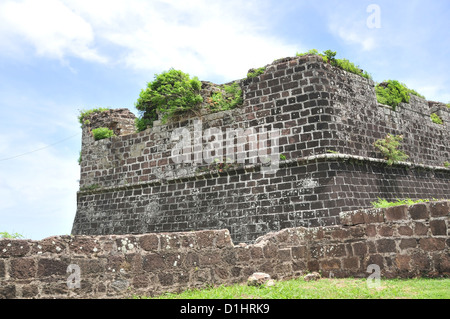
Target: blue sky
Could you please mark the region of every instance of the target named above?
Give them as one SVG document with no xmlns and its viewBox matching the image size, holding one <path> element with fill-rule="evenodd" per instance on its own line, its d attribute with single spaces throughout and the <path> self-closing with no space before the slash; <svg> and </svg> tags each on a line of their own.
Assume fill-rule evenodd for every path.
<svg viewBox="0 0 450 319">
<path fill-rule="evenodd" d="M 41 239 L 49 236 L 70 234 L 76 210 L 76 193 L 78 189 L 79 169 L 77 161 L 81 143 L 81 130 L 77 121 L 79 110 L 97 107 L 126 108 L 136 112 L 134 105 L 141 89 L 159 73 L 173 67 L 208 81 L 223 83 L 245 77 L 248 69 L 263 66 L 278 58 L 290 56 L 312 49 L 337 51 L 337 58 L 347 58 L 371 74 L 376 82 L 395 78 L 432 100 L 450 103 L 450 4 L 449 0 L 381 1 L 347 1 L 245 0 L 202 0 L 188 1 L 166 0 L 151 1 L 91 0 L 30 0 L 20 1 L 0 0 L 0 231 L 17 232 L 30 239 Z M 379 11 L 368 10 L 373 3 Z"/>
</svg>

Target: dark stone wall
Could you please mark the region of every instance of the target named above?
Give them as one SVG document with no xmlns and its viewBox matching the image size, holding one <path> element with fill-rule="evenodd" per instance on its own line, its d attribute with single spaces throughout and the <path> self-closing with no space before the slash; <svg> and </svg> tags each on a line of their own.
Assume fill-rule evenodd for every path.
<svg viewBox="0 0 450 319">
<path fill-rule="evenodd" d="M 402 198 L 418 199 L 423 198 L 447 198 L 450 193 L 450 171 L 429 170 L 399 166 L 390 167 L 383 163 L 342 159 L 338 160 L 329 156 L 309 163 L 298 163 L 286 165 L 270 178 L 257 171 L 229 171 L 220 175 L 203 174 L 202 178 L 192 179 L 180 179 L 165 183 L 153 183 L 81 193 L 78 194 L 78 207 L 73 230 L 74 234 L 92 235 L 97 234 L 133 234 L 153 232 L 165 232 L 216 229 L 228 229 L 234 242 L 251 242 L 265 233 L 291 227 L 311 227 L 335 225 L 339 223 L 339 213 L 358 209 L 362 207 L 370 207 L 372 202 L 380 198 L 391 200 Z"/>
<path fill-rule="evenodd" d="M 190 118 L 183 121 L 163 125 L 156 121 L 153 128 L 137 134 L 124 135 L 100 141 L 83 140 L 80 188 L 77 211 L 73 229 L 73 234 L 119 234 L 228 228 L 234 241 L 250 242 L 263 234 L 288 227 L 330 225 L 337 225 L 340 212 L 367 207 L 378 198 L 449 198 L 450 169 L 443 167 L 445 161 L 450 161 L 449 122 L 449 109 L 413 96 L 409 104 L 401 104 L 396 111 L 377 103 L 373 81 L 348 73 L 323 62 L 319 56 L 280 59 L 267 67 L 265 73 L 257 77 L 240 81 L 244 96 L 244 105 L 234 110 L 203 115 L 198 125 L 199 118 Z M 171 156 L 176 143 L 171 137 L 174 130 L 187 129 L 194 142 L 196 129 L 202 132 L 210 128 L 218 128 L 225 133 L 227 129 L 280 130 L 279 151 L 285 157 L 276 173 L 270 174 L 260 172 L 261 163 L 251 164 L 248 147 L 244 152 L 245 162 L 221 171 L 218 166 L 204 163 L 174 163 Z M 372 143 L 388 133 L 404 135 L 402 150 L 409 155 L 408 163 L 388 167 Z M 444 120 L 444 125 L 431 123 L 430 111 L 438 112 Z M 196 149 L 187 155 L 193 160 Z"/>
</svg>

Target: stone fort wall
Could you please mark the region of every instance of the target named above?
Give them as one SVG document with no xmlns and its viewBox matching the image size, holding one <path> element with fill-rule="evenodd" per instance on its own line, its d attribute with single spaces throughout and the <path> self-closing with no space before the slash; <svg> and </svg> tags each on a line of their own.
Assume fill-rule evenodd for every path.
<svg viewBox="0 0 450 319">
<path fill-rule="evenodd" d="M 397 198 L 427 198 L 448 199 L 450 192 L 450 169 L 444 167 L 444 162 L 450 161 L 450 144 L 449 140 L 450 112 L 445 105 L 412 96 L 409 104 L 402 103 L 395 112 L 389 107 L 377 103 L 373 81 L 361 77 L 323 63 L 320 57 L 306 56 L 279 60 L 267 66 L 265 73 L 257 77 L 239 81 L 244 95 L 244 102 L 242 106 L 232 110 L 190 118 L 168 124 L 154 123 L 154 127 L 143 132 L 130 134 L 134 117 L 127 109 L 113 110 L 100 116 L 92 115 L 83 131 L 80 189 L 77 195 L 77 210 L 72 233 L 87 235 L 132 234 L 220 229 L 228 229 L 233 241 L 249 243 L 269 232 L 288 228 L 339 225 L 341 213 L 367 207 L 378 198 L 393 200 Z M 280 131 L 278 152 L 284 156 L 275 172 L 270 174 L 263 171 L 263 162 L 252 162 L 252 151 L 244 146 L 238 153 L 246 159 L 242 165 L 232 165 L 225 169 L 216 162 L 210 163 L 190 161 L 174 163 L 172 153 L 177 144 L 172 138 L 174 131 L 186 129 L 192 141 L 201 141 L 205 148 L 212 143 L 196 133 L 214 129 L 224 132 L 228 130 Z M 372 143 L 390 133 L 405 136 L 401 149 L 409 155 L 408 162 L 389 167 Z M 118 137 L 97 141 L 93 140 L 90 130 L 102 126 L 108 126 L 116 131 Z M 219 161 L 227 155 L 226 138 L 215 149 Z M 444 125 L 434 124 L 429 117 L 434 111 L 444 120 Z M 230 136 L 235 152 L 240 146 L 237 137 Z M 198 158 L 199 151 L 192 147 L 189 159 Z"/>
<path fill-rule="evenodd" d="M 164 233 L 152 233 L 136 235 L 64 236 L 50 237 L 39 241 L 12 239 L 0 239 L 0 298 L 130 298 L 134 296 L 152 296 L 168 292 L 178 292 L 191 288 L 201 288 L 213 285 L 244 283 L 253 272 L 265 272 L 277 280 L 289 279 L 303 275 L 310 271 L 320 271 L 323 277 L 344 277 L 367 278 L 374 275 L 374 266 L 378 267 L 382 286 L 384 278 L 439 277 L 450 275 L 450 241 L 448 235 L 449 228 L 450 202 L 441 201 L 380 209 L 360 210 L 341 214 L 341 225 L 310 228 L 288 228 L 262 236 L 253 244 L 234 244 L 228 230 L 209 230 L 190 232 Z"/>
</svg>

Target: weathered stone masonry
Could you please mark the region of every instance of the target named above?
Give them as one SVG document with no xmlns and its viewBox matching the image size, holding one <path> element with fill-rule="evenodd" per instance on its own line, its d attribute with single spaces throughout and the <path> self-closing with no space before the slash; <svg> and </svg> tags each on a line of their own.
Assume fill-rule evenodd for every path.
<svg viewBox="0 0 450 319">
<path fill-rule="evenodd" d="M 183 127 L 194 133 L 196 117 L 164 125 L 156 121 L 153 128 L 137 134 L 128 134 L 95 142 L 88 130 L 101 126 L 132 128 L 133 114 L 126 109 L 112 110 L 105 116 L 91 115 L 90 124 L 83 127 L 83 139 L 80 186 L 77 198 L 78 205 L 72 233 L 89 235 L 128 234 L 216 229 L 229 229 L 233 241 L 249 243 L 265 233 L 289 227 L 339 225 L 339 213 L 367 207 L 379 197 L 394 200 L 398 198 L 450 198 L 450 170 L 443 165 L 450 157 L 449 127 L 450 123 L 449 109 L 442 104 L 412 96 L 409 104 L 402 103 L 396 111 L 377 103 L 373 82 L 324 63 L 318 56 L 280 59 L 267 67 L 265 73 L 252 79 L 239 81 L 244 93 L 244 105 L 238 109 L 201 116 L 202 130 L 216 127 L 224 131 L 229 128 L 281 130 L 279 152 L 286 157 L 276 174 L 261 174 L 259 163 L 235 166 L 223 172 L 200 165 L 186 163 L 176 164 L 171 161 L 171 151 L 176 143 L 170 139 L 173 131 Z M 389 133 L 405 136 L 402 148 L 409 156 L 408 162 L 388 167 L 372 144 Z M 444 126 L 432 123 L 429 116 L 436 111 L 444 121 Z M 108 116 L 114 119 L 108 125 Z"/>
<path fill-rule="evenodd" d="M 450 240 L 448 236 L 450 209 L 450 201 L 441 201 L 380 209 L 372 209 L 341 213 L 341 225 L 311 228 L 290 228 L 267 234 L 257 239 L 255 244 L 233 244 L 228 230 L 215 230 L 174 233 L 158 233 L 134 235 L 80 236 L 61 236 L 48 238 L 38 241 L 11 239 L 0 239 L 0 298 L 121 298 L 135 295 L 154 295 L 166 292 L 176 292 L 195 287 L 199 288 L 211 285 L 242 283 L 254 272 L 266 272 L 276 280 L 288 279 L 299 276 L 308 271 L 321 271 L 323 276 L 366 278 L 373 273 L 367 271 L 369 265 L 379 265 L 382 278 L 404 278 L 420 276 L 433 277 L 448 276 L 450 272 Z M 71 274 L 66 272 L 69 265 L 77 265 L 79 269 L 80 288 L 69 289 L 67 282 Z"/>
</svg>

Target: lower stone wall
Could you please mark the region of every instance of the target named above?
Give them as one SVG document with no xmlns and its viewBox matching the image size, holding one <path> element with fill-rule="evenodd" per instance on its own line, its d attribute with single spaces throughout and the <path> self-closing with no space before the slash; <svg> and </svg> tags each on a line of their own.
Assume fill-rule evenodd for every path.
<svg viewBox="0 0 450 319">
<path fill-rule="evenodd" d="M 233 244 L 228 230 L 215 230 L 194 232 L 99 236 L 60 236 L 47 238 L 39 241 L 11 239 L 0 239 L 0 298 L 126 298 L 135 295 L 154 295 L 166 292 L 178 292 L 189 288 L 223 284 L 242 283 L 254 272 L 265 272 L 279 280 L 292 278 L 310 271 L 321 271 L 323 276 L 368 278 L 367 267 L 373 264 L 380 266 L 382 278 L 426 276 L 431 277 L 450 275 L 450 240 L 448 236 L 450 208 L 450 201 L 440 201 L 382 209 L 360 210 L 341 214 L 341 225 L 311 228 L 291 228 L 268 234 L 257 239 L 254 244 Z"/>
<path fill-rule="evenodd" d="M 232 241 L 251 243 L 264 234 L 286 228 L 339 225 L 339 213 L 368 207 L 380 197 L 389 200 L 409 198 L 414 199 L 450 199 L 450 169 L 434 167 L 421 167 L 406 163 L 389 166 L 383 160 L 358 157 L 340 154 L 325 154 L 282 163 L 276 174 L 264 174 L 256 167 L 229 170 L 225 172 L 205 173 L 186 178 L 173 179 L 156 182 L 115 187 L 79 192 L 77 197 L 78 207 L 71 234 L 83 235 L 136 234 L 154 232 L 174 232 L 198 230 L 229 229 Z"/>
</svg>

